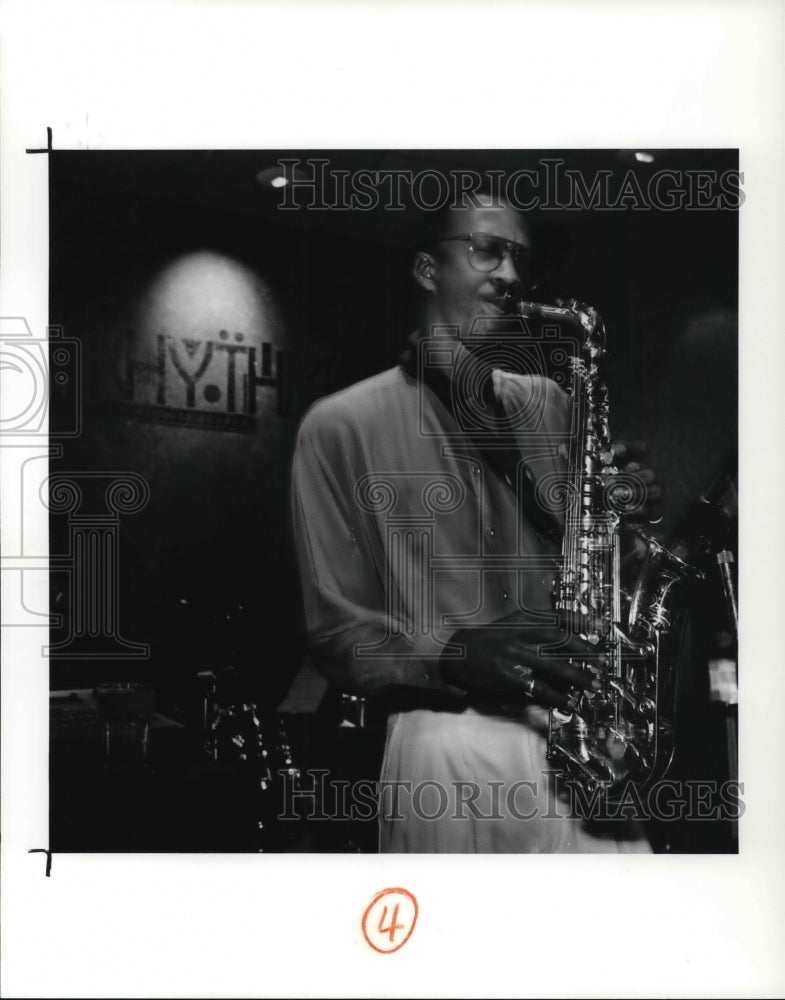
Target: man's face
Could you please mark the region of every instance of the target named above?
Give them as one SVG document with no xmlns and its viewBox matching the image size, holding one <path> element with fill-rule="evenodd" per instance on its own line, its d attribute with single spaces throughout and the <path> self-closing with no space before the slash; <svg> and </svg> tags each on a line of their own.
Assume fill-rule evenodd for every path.
<svg viewBox="0 0 785 1000">
<path fill-rule="evenodd" d="M 505 296 L 518 290 L 525 276 L 518 273 L 509 255 L 505 256 L 497 268 L 489 272 L 476 270 L 469 261 L 468 242 L 453 240 L 442 240 L 436 246 L 432 258 L 432 275 L 433 285 L 429 305 L 430 324 L 446 324 L 459 326 L 461 339 L 469 334 L 476 318 L 484 319 L 502 316 L 506 310 Z M 443 236 L 447 237 L 481 233 L 499 237 L 510 242 L 530 247 L 529 236 L 521 216 L 508 205 L 486 206 L 454 210 L 448 218 Z"/>
</svg>

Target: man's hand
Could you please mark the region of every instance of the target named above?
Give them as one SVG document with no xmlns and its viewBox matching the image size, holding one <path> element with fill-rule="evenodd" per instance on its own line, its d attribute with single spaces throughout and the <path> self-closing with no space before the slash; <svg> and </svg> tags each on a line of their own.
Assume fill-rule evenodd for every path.
<svg viewBox="0 0 785 1000">
<path fill-rule="evenodd" d="M 533 625 L 520 611 L 490 624 L 458 630 L 450 639 L 450 647 L 459 646 L 463 651 L 460 657 L 443 657 L 440 666 L 445 680 L 463 689 L 508 697 L 517 696 L 530 699 L 542 705 L 573 711 L 576 706 L 575 690 L 599 689 L 600 685 L 591 672 L 583 670 L 569 662 L 570 658 L 583 659 L 599 664 L 601 658 L 593 645 L 561 627 Z"/>
<path fill-rule="evenodd" d="M 628 442 L 616 442 L 613 447 L 613 460 L 618 469 L 618 474 L 610 480 L 617 479 L 620 490 L 617 507 L 619 513 L 630 523 L 655 522 L 661 517 L 661 507 L 662 489 L 658 482 L 656 472 L 647 466 L 648 456 L 646 443 L 638 440 Z"/>
</svg>

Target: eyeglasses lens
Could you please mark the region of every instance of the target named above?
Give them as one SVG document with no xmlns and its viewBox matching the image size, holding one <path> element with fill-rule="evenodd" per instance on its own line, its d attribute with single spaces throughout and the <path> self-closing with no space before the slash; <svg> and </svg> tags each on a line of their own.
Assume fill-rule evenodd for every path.
<svg viewBox="0 0 785 1000">
<path fill-rule="evenodd" d="M 508 253 L 519 278 L 523 281 L 528 280 L 530 268 L 529 254 L 526 249 L 496 238 L 477 235 L 473 238 L 469 248 L 469 261 L 475 269 L 482 272 L 491 272 L 500 266 L 504 258 Z"/>
</svg>

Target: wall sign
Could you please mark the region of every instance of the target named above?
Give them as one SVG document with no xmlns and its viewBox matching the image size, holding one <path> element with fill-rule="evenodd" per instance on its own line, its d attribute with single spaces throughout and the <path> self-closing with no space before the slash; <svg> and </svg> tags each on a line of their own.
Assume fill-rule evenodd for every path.
<svg viewBox="0 0 785 1000">
<path fill-rule="evenodd" d="M 165 334 L 156 334 L 153 352 L 139 344 L 132 330 L 125 337 L 124 399 L 109 402 L 111 411 L 137 420 L 234 432 L 253 432 L 256 427 L 258 387 L 267 387 L 276 389 L 276 411 L 279 416 L 287 416 L 291 409 L 286 363 L 288 353 L 277 349 L 269 342 L 249 344 L 244 333 L 220 330 L 215 339 L 181 337 Z"/>
</svg>

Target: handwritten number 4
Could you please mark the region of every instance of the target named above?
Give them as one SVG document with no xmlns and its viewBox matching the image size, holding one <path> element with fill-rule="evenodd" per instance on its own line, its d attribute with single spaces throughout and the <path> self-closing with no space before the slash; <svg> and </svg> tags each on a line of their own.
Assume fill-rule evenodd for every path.
<svg viewBox="0 0 785 1000">
<path fill-rule="evenodd" d="M 391 922 L 387 927 L 383 926 L 385 920 L 387 916 L 388 907 L 384 905 L 383 911 L 379 921 L 378 930 L 380 934 L 389 933 L 391 943 L 394 943 L 394 935 L 396 930 L 401 929 L 405 929 L 405 925 L 397 922 L 400 904 L 396 903 L 394 908 Z"/>
</svg>

